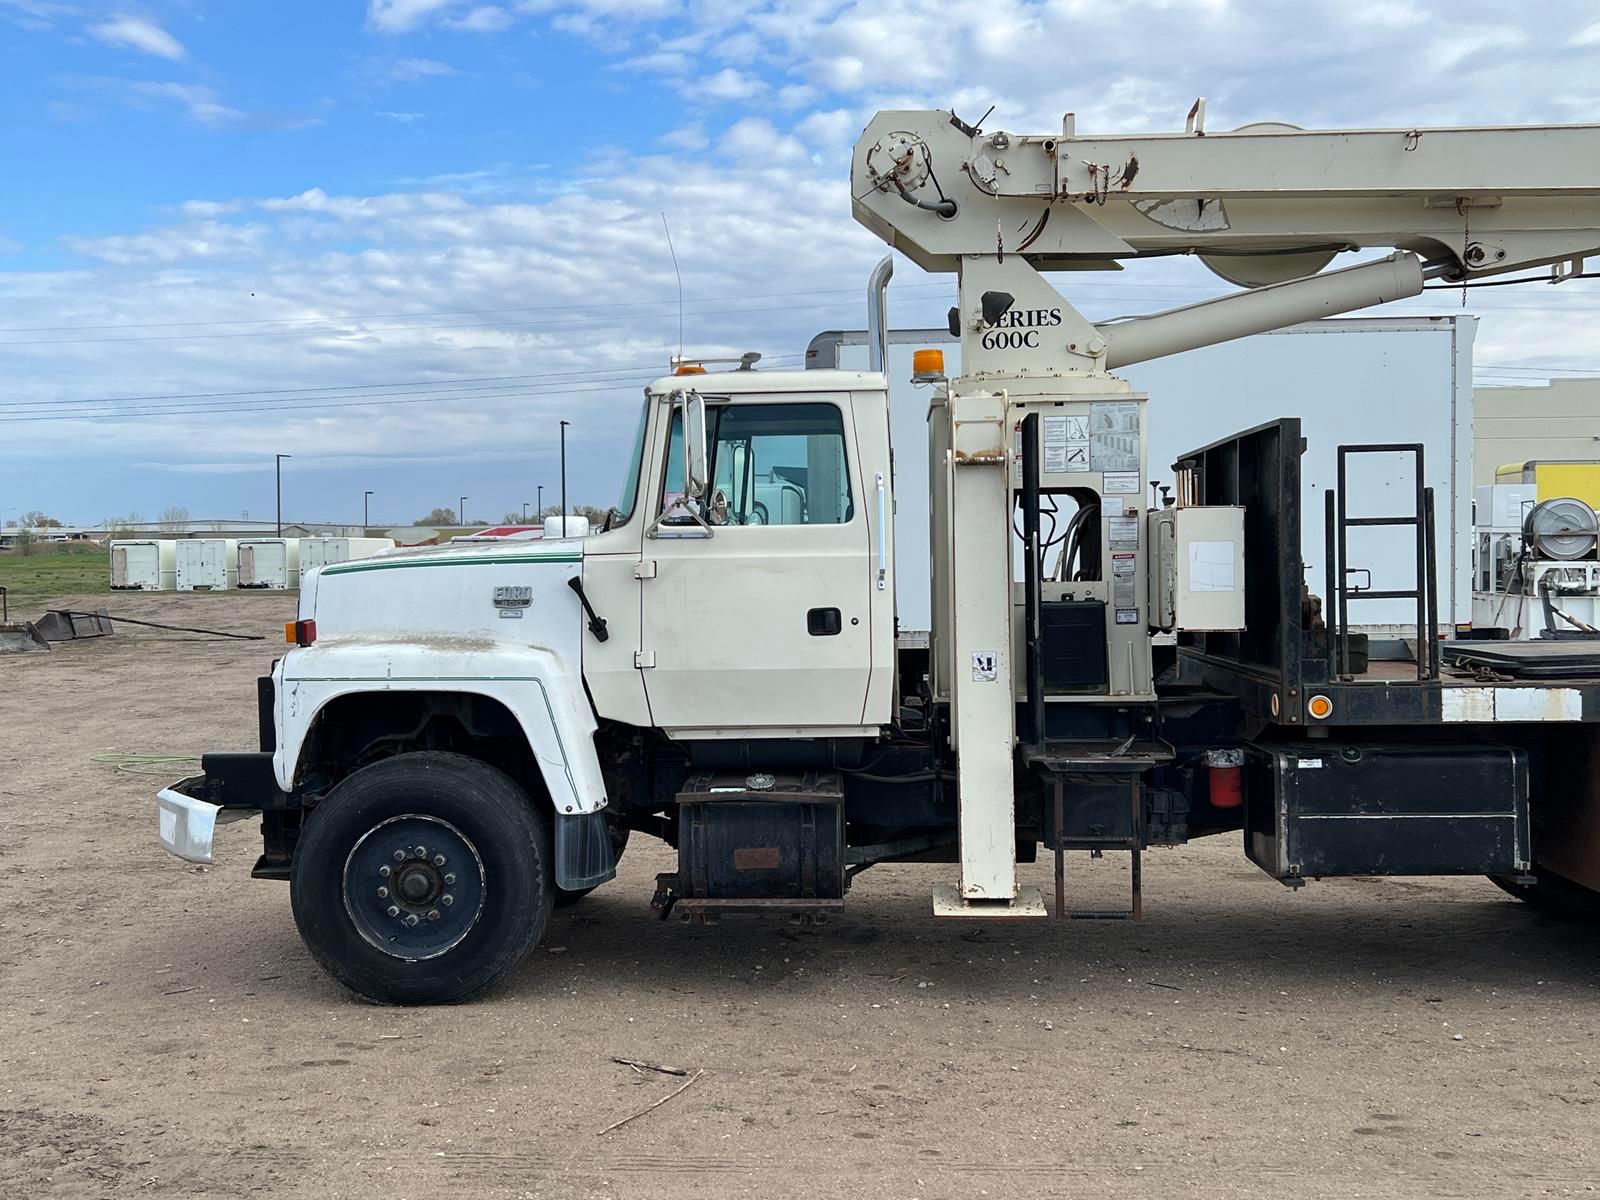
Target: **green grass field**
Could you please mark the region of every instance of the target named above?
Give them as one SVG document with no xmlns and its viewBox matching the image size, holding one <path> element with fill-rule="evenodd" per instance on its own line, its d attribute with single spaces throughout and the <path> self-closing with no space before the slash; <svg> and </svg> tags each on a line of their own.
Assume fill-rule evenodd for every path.
<svg viewBox="0 0 1600 1200">
<path fill-rule="evenodd" d="M 7 589 L 14 620 L 18 604 L 28 604 L 39 598 L 67 594 L 109 594 L 109 552 L 98 547 L 78 545 L 36 545 L 26 555 L 13 551 L 0 553 L 0 586 Z"/>
</svg>

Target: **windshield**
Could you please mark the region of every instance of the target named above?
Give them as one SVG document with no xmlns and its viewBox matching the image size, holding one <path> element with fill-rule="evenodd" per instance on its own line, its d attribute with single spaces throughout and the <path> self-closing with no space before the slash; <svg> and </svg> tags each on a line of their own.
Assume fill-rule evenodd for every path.
<svg viewBox="0 0 1600 1200">
<path fill-rule="evenodd" d="M 644 445 L 650 408 L 650 398 L 647 394 L 639 416 L 622 492 L 615 510 L 612 527 L 620 526 L 630 519 L 637 505 L 642 467 Z"/>
</svg>

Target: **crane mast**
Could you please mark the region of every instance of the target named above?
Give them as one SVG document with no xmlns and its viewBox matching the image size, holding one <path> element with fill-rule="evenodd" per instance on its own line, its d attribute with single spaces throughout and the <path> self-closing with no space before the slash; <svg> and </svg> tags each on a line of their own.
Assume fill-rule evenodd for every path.
<svg viewBox="0 0 1600 1200">
<path fill-rule="evenodd" d="M 1014 836 L 1015 774 L 1020 760 L 1060 779 L 1111 779 L 1140 764 L 1138 747 L 1100 747 L 1075 715 L 1153 703 L 1151 558 L 1154 524 L 1143 511 L 1148 428 L 1147 399 L 1111 372 L 1121 366 L 1416 295 L 1428 278 L 1459 281 L 1547 266 L 1558 283 L 1600 249 L 1600 126 L 1308 131 L 1274 123 L 1208 135 L 1201 101 L 1181 133 L 1083 138 L 1069 113 L 1058 133 L 1020 135 L 979 130 L 943 110 L 880 112 L 857 141 L 852 160 L 853 211 L 858 221 L 927 271 L 957 273 L 959 297 L 949 327 L 961 340 L 961 376 L 938 381 L 930 415 L 933 587 L 932 695 L 949 706 L 951 743 L 957 749 L 962 882 L 934 902 L 947 915 L 1044 915 L 1038 895 L 1017 887 Z M 1049 718 L 1035 682 L 1043 558 L 1029 540 L 1020 589 L 1011 530 L 1022 492 L 1041 495 L 1073 501 L 1081 526 L 1081 568 L 1051 591 L 1056 601 L 1104 613 L 1095 670 L 1052 695 Z M 1121 270 L 1131 259 L 1195 254 L 1221 278 L 1246 289 L 1184 307 L 1096 326 L 1074 308 L 1042 272 Z M 1323 271 L 1338 255 L 1372 249 L 1390 253 L 1343 270 Z M 1035 715 L 1018 722 L 1018 702 L 1025 694 Z"/>
</svg>

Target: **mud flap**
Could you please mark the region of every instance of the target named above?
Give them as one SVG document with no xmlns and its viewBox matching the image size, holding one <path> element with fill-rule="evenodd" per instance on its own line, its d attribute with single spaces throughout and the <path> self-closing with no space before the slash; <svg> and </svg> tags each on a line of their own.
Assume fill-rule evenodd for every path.
<svg viewBox="0 0 1600 1200">
<path fill-rule="evenodd" d="M 595 887 L 614 878 L 617 873 L 607 811 L 603 809 L 592 813 L 566 815 L 558 814 L 555 818 L 555 883 L 563 891 L 578 891 Z"/>
</svg>

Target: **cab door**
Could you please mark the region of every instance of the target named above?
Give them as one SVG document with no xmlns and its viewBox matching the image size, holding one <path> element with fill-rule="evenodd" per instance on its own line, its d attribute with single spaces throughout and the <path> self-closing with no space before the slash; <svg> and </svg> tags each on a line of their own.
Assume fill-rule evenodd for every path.
<svg viewBox="0 0 1600 1200">
<path fill-rule="evenodd" d="M 706 489 L 688 500 L 698 517 L 672 515 L 683 508 L 683 414 L 675 412 L 653 502 L 657 519 L 643 547 L 640 667 L 654 725 L 673 731 L 772 733 L 860 728 L 872 666 L 871 622 L 872 568 L 867 495 L 856 456 L 849 394 L 800 393 L 710 400 L 706 411 Z"/>
</svg>

